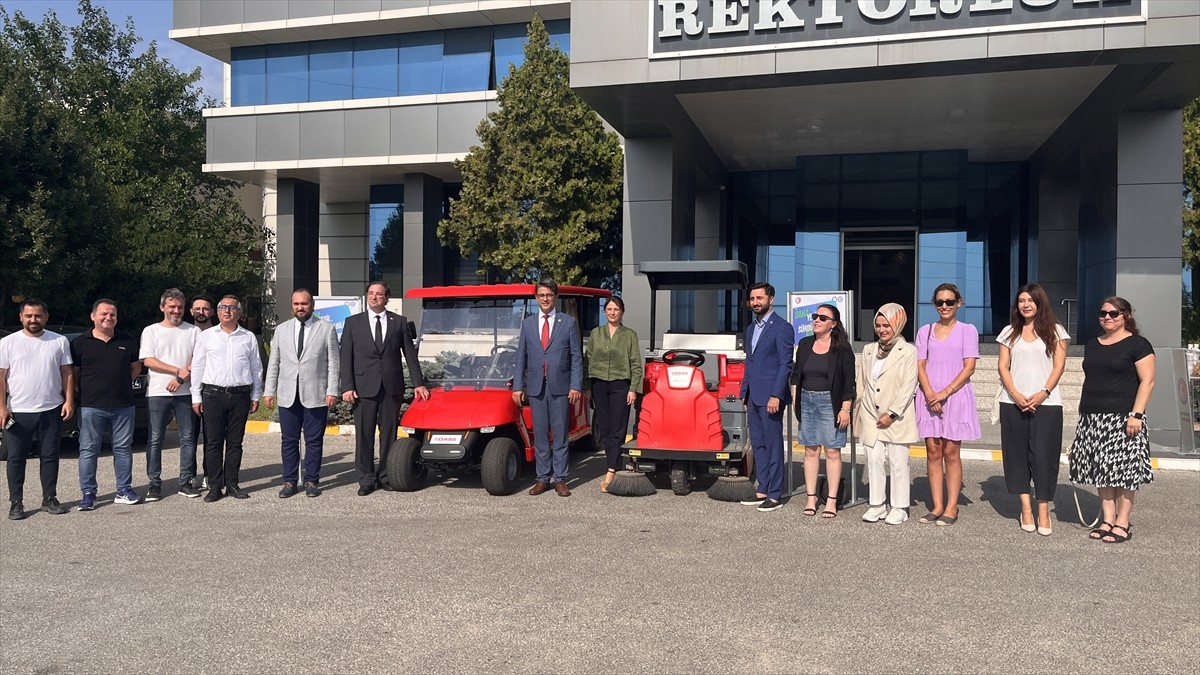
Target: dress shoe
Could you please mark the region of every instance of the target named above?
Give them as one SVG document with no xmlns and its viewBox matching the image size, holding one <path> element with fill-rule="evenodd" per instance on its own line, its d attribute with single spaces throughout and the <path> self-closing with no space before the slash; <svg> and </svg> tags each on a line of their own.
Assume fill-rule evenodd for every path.
<svg viewBox="0 0 1200 675">
<path fill-rule="evenodd" d="M 210 503 L 216 502 L 223 498 L 224 495 L 220 489 L 212 489 L 203 497 L 203 501 Z"/>
<path fill-rule="evenodd" d="M 247 499 L 251 496 L 237 485 L 233 485 L 227 485 L 226 490 L 227 495 L 237 499 Z"/>
<path fill-rule="evenodd" d="M 21 520 L 25 518 L 26 514 L 23 507 L 23 503 L 19 501 L 12 502 L 8 517 L 11 520 Z"/>
<path fill-rule="evenodd" d="M 309 481 L 304 484 L 304 487 L 306 496 L 312 498 L 321 496 L 321 491 L 318 485 L 314 482 Z"/>
<path fill-rule="evenodd" d="M 289 481 L 284 483 L 282 488 L 278 494 L 278 498 L 289 498 L 297 493 L 297 488 L 294 482 Z"/>
<path fill-rule="evenodd" d="M 42 505 L 41 507 L 42 511 L 55 515 L 60 515 L 68 513 L 69 509 L 61 505 L 57 498 L 53 496 L 43 499 Z"/>
<path fill-rule="evenodd" d="M 549 483 L 546 481 L 538 480 L 529 491 L 529 495 L 536 496 L 546 492 L 549 488 Z"/>
<path fill-rule="evenodd" d="M 357 495 L 361 497 L 365 497 L 371 494 L 375 491 L 375 485 L 360 485 L 357 491 Z"/>
<path fill-rule="evenodd" d="M 554 485 L 554 489 L 557 495 L 561 497 L 569 497 L 571 493 L 570 489 L 565 481 L 557 481 Z"/>
</svg>

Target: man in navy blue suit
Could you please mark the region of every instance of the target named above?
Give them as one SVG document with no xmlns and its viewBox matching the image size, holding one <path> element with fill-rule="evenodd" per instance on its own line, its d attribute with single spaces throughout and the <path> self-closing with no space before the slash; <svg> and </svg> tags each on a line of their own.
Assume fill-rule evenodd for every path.
<svg viewBox="0 0 1200 675">
<path fill-rule="evenodd" d="M 760 282 L 750 287 L 749 304 L 755 319 L 746 331 L 744 345 L 747 356 L 740 395 L 747 408 L 748 423 L 758 484 L 756 499 L 743 501 L 744 505 L 756 505 L 759 511 L 772 511 L 781 507 L 784 476 L 784 451 L 782 433 L 783 409 L 790 401 L 789 377 L 793 362 L 794 327 L 772 311 L 775 289 L 771 284 Z"/>
<path fill-rule="evenodd" d="M 527 396 L 533 417 L 537 481 L 528 494 L 536 496 L 548 490 L 553 477 L 553 487 L 558 496 L 567 497 L 571 494 L 567 484 L 568 462 L 568 420 L 570 405 L 578 401 L 581 395 L 583 371 L 580 337 L 576 322 L 572 317 L 556 310 L 558 287 L 554 280 L 540 280 L 534 290 L 540 311 L 524 320 L 520 332 L 513 389 L 513 399 L 520 407 L 523 393 Z"/>
</svg>

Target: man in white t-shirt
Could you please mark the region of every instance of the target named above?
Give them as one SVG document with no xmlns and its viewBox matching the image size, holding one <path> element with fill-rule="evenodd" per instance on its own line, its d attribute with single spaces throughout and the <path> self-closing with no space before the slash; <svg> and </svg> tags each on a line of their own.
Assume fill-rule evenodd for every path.
<svg viewBox="0 0 1200 675">
<path fill-rule="evenodd" d="M 147 448 L 147 475 L 150 484 L 145 499 L 149 503 L 161 498 L 162 447 L 167 425 L 173 415 L 178 426 L 180 450 L 178 494 L 191 498 L 199 497 L 201 492 L 192 485 L 196 470 L 197 417 L 191 407 L 190 372 L 192 356 L 200 329 L 183 321 L 185 297 L 179 289 L 169 288 L 162 294 L 159 305 L 164 320 L 146 327 L 142 332 L 139 355 L 148 369 L 147 408 L 149 423 L 149 438 Z"/>
<path fill-rule="evenodd" d="M 11 506 L 8 519 L 21 521 L 26 515 L 23 504 L 26 459 L 37 437 L 42 491 L 42 510 L 57 515 L 68 512 L 57 500 L 57 482 L 62 422 L 71 418 L 74 412 L 74 377 L 69 343 L 64 336 L 45 330 L 48 314 L 46 303 L 36 299 L 27 299 L 20 306 L 19 315 L 23 330 L 0 339 L 0 420 L 6 428 L 5 439 L 8 450 L 7 476 Z"/>
</svg>

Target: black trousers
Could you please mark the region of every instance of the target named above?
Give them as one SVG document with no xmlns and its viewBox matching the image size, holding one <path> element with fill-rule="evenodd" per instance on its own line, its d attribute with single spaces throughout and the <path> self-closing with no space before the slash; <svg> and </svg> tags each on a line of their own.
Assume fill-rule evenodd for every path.
<svg viewBox="0 0 1200 675">
<path fill-rule="evenodd" d="M 592 420 L 592 432 L 597 446 L 604 449 L 608 470 L 622 470 L 621 446 L 625 441 L 631 407 L 627 403 L 627 396 L 630 389 L 630 380 L 605 381 L 593 378 L 591 382 L 592 398 L 595 408 Z"/>
<path fill-rule="evenodd" d="M 1053 501 L 1060 463 L 1063 417 L 1062 406 L 1039 406 L 1035 412 L 1022 412 L 1013 404 L 1000 404 L 1000 419 L 1002 439 L 1002 463 L 1007 488 L 1010 494 L 1029 494 L 1031 478 L 1036 499 L 1043 501 Z"/>
<path fill-rule="evenodd" d="M 218 490 L 231 485 L 239 485 L 239 474 L 243 451 L 243 442 L 246 424 L 250 408 L 250 391 L 230 392 L 204 386 L 202 390 L 203 418 L 205 437 L 203 463 L 210 490 Z"/>
<path fill-rule="evenodd" d="M 403 399 L 401 395 L 392 396 L 382 389 L 372 397 L 359 396 L 354 411 L 356 441 L 355 466 L 358 473 L 360 486 L 372 487 L 385 476 L 388 454 L 397 437 L 398 413 Z M 375 451 L 375 431 L 378 426 L 380 442 L 378 472 L 374 461 Z"/>
</svg>

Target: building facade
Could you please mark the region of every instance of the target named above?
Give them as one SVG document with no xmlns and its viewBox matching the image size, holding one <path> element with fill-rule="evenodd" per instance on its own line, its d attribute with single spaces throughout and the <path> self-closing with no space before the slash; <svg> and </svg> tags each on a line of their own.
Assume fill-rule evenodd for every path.
<svg viewBox="0 0 1200 675">
<path fill-rule="evenodd" d="M 914 325 L 933 319 L 928 297 L 943 280 L 958 283 L 968 301 L 964 316 L 988 336 L 1000 332 L 1016 287 L 1031 280 L 1044 284 L 1072 333 L 1083 339 L 1097 332 L 1093 315 L 1103 297 L 1116 293 L 1132 301 L 1145 332 L 1156 346 L 1180 345 L 1182 106 L 1200 93 L 1200 3 L 1192 0 L 275 0 L 176 0 L 173 38 L 226 62 L 225 107 L 208 110 L 208 170 L 263 187 L 265 221 L 277 231 L 277 287 L 310 286 L 323 295 L 359 295 L 367 279 L 384 279 L 401 288 L 476 280 L 472 263 L 437 243 L 436 226 L 460 179 L 452 164 L 475 142 L 474 128 L 495 105 L 495 88 L 510 63 L 519 63 L 526 24 L 536 13 L 546 19 L 553 39 L 572 56 L 571 84 L 624 139 L 626 158 L 623 285 L 631 326 L 646 330 L 649 286 L 636 272 L 638 260 L 738 258 L 780 290 L 854 290 L 858 317 L 891 300 L 916 308 Z M 739 318 L 728 297 L 676 293 L 656 323 L 677 330 L 735 330 Z"/>
</svg>

